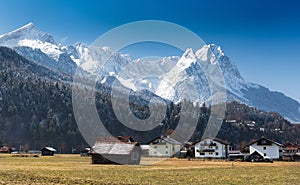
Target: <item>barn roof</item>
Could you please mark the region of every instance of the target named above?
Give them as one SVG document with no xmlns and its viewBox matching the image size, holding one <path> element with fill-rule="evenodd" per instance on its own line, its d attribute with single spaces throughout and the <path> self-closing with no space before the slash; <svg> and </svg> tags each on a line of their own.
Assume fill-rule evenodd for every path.
<svg viewBox="0 0 300 185">
<path fill-rule="evenodd" d="M 135 140 L 130 136 L 121 136 L 113 137 L 115 136 L 110 136 L 108 137 L 99 137 L 96 142 L 115 142 L 119 141 L 117 142 L 123 142 L 125 143 L 130 142 L 135 142 Z"/>
<path fill-rule="evenodd" d="M 135 147 L 139 147 L 138 143 L 136 142 L 131 143 L 117 142 L 99 142 L 99 141 L 95 143 L 95 145 L 91 148 L 93 148 L 93 152 L 96 153 L 106 155 L 104 154 L 125 155 L 130 155 L 130 154 L 134 149 Z"/>
<path fill-rule="evenodd" d="M 45 149 L 49 151 L 56 152 L 56 151 L 57 150 L 52 147 L 45 147 L 41 150 Z"/>
</svg>

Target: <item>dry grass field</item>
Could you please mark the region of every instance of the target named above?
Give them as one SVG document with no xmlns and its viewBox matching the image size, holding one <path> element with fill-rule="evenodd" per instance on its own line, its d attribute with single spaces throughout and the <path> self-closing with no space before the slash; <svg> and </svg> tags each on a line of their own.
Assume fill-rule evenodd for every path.
<svg viewBox="0 0 300 185">
<path fill-rule="evenodd" d="M 0 157 L 0 184 L 211 184 L 267 184 L 300 184 L 300 163 L 292 162 L 256 163 L 234 162 L 202 161 L 196 160 L 188 161 L 185 159 L 169 159 L 154 165 L 145 165 L 154 159 L 143 159 L 141 166 L 102 165 L 92 165 L 89 157 L 81 157 L 78 155 L 57 155 L 53 157 L 12 157 L 12 155 L 1 155 Z"/>
</svg>

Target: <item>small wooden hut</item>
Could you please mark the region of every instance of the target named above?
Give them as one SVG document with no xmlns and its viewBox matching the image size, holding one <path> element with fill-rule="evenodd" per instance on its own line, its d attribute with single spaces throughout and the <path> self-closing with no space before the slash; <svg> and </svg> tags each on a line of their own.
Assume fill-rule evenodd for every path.
<svg viewBox="0 0 300 185">
<path fill-rule="evenodd" d="M 41 149 L 41 153 L 43 153 L 40 155 L 45 156 L 54 156 L 54 154 L 56 151 L 57 150 L 52 147 L 45 147 Z"/>
<path fill-rule="evenodd" d="M 120 136 L 116 137 L 111 137 L 101 138 L 96 141 L 94 146 L 93 146 L 91 151 L 90 154 L 92 157 L 92 164 L 120 164 L 137 165 L 140 163 L 141 153 L 142 151 L 140 146 L 139 143 L 134 141 L 131 137 L 125 136 Z"/>
</svg>

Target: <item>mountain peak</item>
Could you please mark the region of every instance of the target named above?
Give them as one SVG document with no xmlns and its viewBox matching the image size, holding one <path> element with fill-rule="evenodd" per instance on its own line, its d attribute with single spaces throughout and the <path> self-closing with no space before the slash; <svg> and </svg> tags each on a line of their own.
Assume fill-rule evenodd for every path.
<svg viewBox="0 0 300 185">
<path fill-rule="evenodd" d="M 43 42 L 48 42 L 54 44 L 54 38 L 50 35 L 40 30 L 31 22 L 17 29 L 6 34 L 0 35 L 0 43 L 1 45 L 12 46 L 18 46 L 19 41 L 22 40 L 26 39 L 29 40 L 39 40 Z"/>
<path fill-rule="evenodd" d="M 191 59 L 195 58 L 195 56 L 192 48 L 187 48 L 183 55 L 182 56 L 186 58 L 193 58 Z"/>
<path fill-rule="evenodd" d="M 12 32 L 14 32 L 28 30 L 36 29 L 36 25 L 35 27 L 34 23 L 30 22 L 29 23 L 19 28 Z"/>
<path fill-rule="evenodd" d="M 177 63 L 177 66 L 179 66 L 183 68 L 188 68 L 192 63 L 196 63 L 197 60 L 192 48 L 188 48 L 184 53 Z"/>
<path fill-rule="evenodd" d="M 208 48 L 212 49 L 211 50 L 214 54 L 215 55 L 217 56 L 215 57 L 220 57 L 225 55 L 223 50 L 222 50 L 221 46 L 219 46 L 215 44 L 210 44 L 209 43 Z"/>
<path fill-rule="evenodd" d="M 205 45 L 197 51 L 196 50 L 196 55 L 198 56 L 202 56 L 203 58 L 203 54 L 210 56 L 208 58 L 214 57 L 215 59 L 219 59 L 220 57 L 225 56 L 224 52 L 221 47 L 222 46 L 219 46 L 215 44 L 207 44 L 209 45 Z"/>
</svg>

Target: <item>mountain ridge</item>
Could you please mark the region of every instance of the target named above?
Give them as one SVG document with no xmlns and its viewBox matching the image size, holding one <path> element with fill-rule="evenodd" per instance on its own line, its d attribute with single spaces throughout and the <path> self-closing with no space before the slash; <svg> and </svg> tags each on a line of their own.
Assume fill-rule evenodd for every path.
<svg viewBox="0 0 300 185">
<path fill-rule="evenodd" d="M 102 83 L 106 83 L 106 78 L 110 76 L 114 76 L 126 86 L 131 87 L 131 89 L 138 90 L 146 89 L 158 95 L 171 101 L 178 102 L 186 98 L 197 96 L 199 103 L 208 101 L 212 95 L 209 88 L 209 84 L 205 75 L 199 63 L 204 62 L 213 65 L 219 65 L 222 72 L 226 87 L 227 97 L 227 101 L 237 100 L 251 106 L 260 108 L 266 111 L 276 111 L 292 122 L 300 122 L 300 104 L 296 100 L 262 86 L 254 83 L 246 82 L 239 72 L 236 66 L 225 53 L 220 46 L 213 44 L 205 45 L 196 51 L 189 49 L 180 57 L 176 58 L 168 57 L 157 59 L 155 66 L 145 66 L 140 59 L 136 60 L 132 60 L 128 54 L 112 53 L 108 47 L 93 49 L 81 43 L 71 46 L 63 46 L 56 43 L 51 35 L 41 31 L 32 23 L 30 23 L 16 30 L 0 36 L 0 45 L 6 46 L 15 50 L 22 56 L 30 60 L 70 75 L 74 75 L 78 68 L 99 76 Z M 165 77 L 164 75 L 176 65 L 178 65 L 183 68 L 178 74 L 180 77 L 175 82 L 163 84 Z M 189 86 L 195 87 L 196 92 L 188 91 L 184 91 Z M 150 72 L 156 72 L 151 76 Z M 167 66 L 167 70 L 163 68 Z M 133 70 L 134 74 L 130 74 Z M 132 67 L 129 70 L 128 66 Z"/>
</svg>

